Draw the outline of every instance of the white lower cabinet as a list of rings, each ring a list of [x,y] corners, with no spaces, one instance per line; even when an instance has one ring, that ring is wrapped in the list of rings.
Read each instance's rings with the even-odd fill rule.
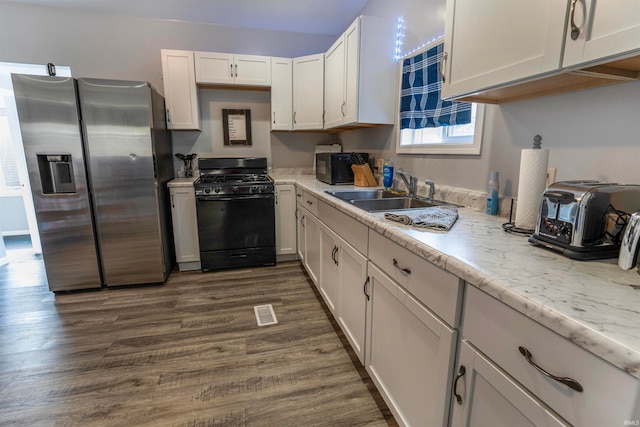
[[[276,254],[278,258],[284,260],[285,256],[290,259],[294,259],[297,251],[296,222],[295,218],[296,212],[296,196],[295,185],[291,184],[277,184],[275,187],[275,205],[276,239]]]
[[[456,378],[454,382],[451,427],[490,427],[563,426],[569,425],[489,360],[473,348],[467,340],[463,340],[460,350],[459,365]]]
[[[446,426],[448,422],[451,381],[455,356],[456,332],[440,320],[408,293],[373,264],[369,263],[370,290],[372,301],[366,359],[366,369],[399,424],[405,426]]]
[[[640,382],[634,377],[614,366],[473,286],[467,285],[462,334],[464,338],[476,350],[475,361],[480,358],[491,361],[494,368],[508,377],[513,384],[514,391],[506,392],[507,386],[487,380],[488,376],[482,372],[482,378],[466,365],[470,359],[461,352],[460,364],[465,365],[467,378],[459,381],[458,391],[462,396],[466,387],[468,395],[462,406],[453,403],[455,426],[485,426],[482,422],[485,418],[478,418],[478,423],[470,422],[484,414],[476,413],[476,406],[484,405],[496,420],[508,420],[511,412],[505,402],[489,401],[487,396],[491,388],[497,390],[525,417],[532,420],[530,424],[493,421],[492,426],[509,425],[557,425],[592,426],[621,426],[628,422],[640,420]],[[480,391],[474,381],[491,382]],[[563,421],[554,423],[546,422],[557,418]],[[482,403],[476,403],[476,399],[482,399]],[[520,394],[522,398],[513,397]]]
[[[368,281],[367,273],[368,265],[367,258],[348,244],[343,242],[340,246],[338,254],[338,261],[340,269],[339,276],[340,287],[339,292],[339,303],[336,317],[339,324],[351,346],[361,363],[365,363],[366,314],[369,309],[371,300],[367,293]]]
[[[339,262],[338,260],[340,245],[338,236],[323,224],[320,228],[321,262],[321,273],[320,277],[319,290],[329,309],[335,318],[337,312],[339,300]]]
[[[368,301],[366,292],[367,270],[367,258],[355,249],[324,224],[321,224],[320,232],[321,248],[321,270],[319,290],[325,301],[360,361],[364,364],[366,314]]]
[[[298,256],[315,285],[319,286],[321,263],[320,232],[320,224],[318,219],[308,210],[304,207],[298,198],[297,210],[298,222],[297,238],[298,244]]]
[[[200,269],[200,258],[197,219],[195,192],[193,186],[180,186],[174,187],[170,182],[169,187],[171,203],[171,209],[176,260],[180,271],[193,270]]]

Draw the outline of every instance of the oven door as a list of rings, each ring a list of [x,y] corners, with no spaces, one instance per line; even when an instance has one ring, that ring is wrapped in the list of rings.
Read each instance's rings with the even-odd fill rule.
[[[202,269],[204,270],[256,265],[273,265],[275,261],[275,194],[262,194],[258,195],[197,196],[198,233],[200,246]]]

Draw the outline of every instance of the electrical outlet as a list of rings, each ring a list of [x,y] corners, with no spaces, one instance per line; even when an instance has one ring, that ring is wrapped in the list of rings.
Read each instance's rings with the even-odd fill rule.
[[[548,168],[547,171],[547,187],[548,187],[555,182],[556,176],[557,168]]]
[[[384,164],[384,159],[377,159],[375,163],[375,167],[376,167],[378,173],[382,173],[382,171]]]

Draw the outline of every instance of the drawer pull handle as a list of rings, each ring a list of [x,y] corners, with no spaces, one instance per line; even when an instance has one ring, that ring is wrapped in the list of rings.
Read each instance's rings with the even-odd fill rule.
[[[532,354],[526,347],[519,346],[519,350],[521,354],[525,357],[528,363],[544,375],[567,386],[572,389],[578,392],[583,392],[583,388],[580,383],[573,379],[566,377],[559,377],[551,374],[535,363],[532,359]]]
[[[397,259],[393,258],[393,266],[397,268],[407,274],[411,274],[411,270],[408,268],[399,266]]]
[[[465,374],[466,373],[466,369],[464,365],[461,365],[458,372],[455,380],[453,390],[454,388],[454,395],[458,404],[462,405],[462,396],[457,392],[457,388],[458,382]]]
[[[366,280],[364,283],[363,287],[363,291],[366,297],[367,301],[370,300],[370,296],[367,292],[367,286],[369,283],[370,282],[370,278],[367,276]]]

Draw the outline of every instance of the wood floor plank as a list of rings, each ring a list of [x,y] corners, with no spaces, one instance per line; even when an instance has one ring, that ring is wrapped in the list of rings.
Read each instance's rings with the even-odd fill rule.
[[[19,265],[0,266],[0,424],[13,426],[251,426],[396,426],[395,421],[332,318],[299,262],[280,263],[276,266],[212,272],[174,272],[165,285],[141,286],[55,294],[48,291],[41,260],[22,257]],[[271,303],[278,319],[278,324],[259,327],[252,307]]]

